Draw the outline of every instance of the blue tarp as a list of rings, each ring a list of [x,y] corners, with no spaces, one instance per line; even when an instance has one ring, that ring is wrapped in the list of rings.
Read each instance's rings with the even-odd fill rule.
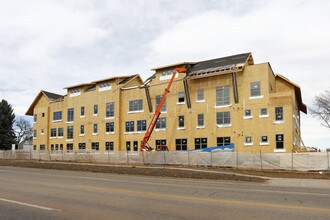
[[[229,144],[231,145],[219,146],[211,147],[195,150],[196,151],[205,152],[209,152],[219,150],[223,150],[234,151],[234,144]]]

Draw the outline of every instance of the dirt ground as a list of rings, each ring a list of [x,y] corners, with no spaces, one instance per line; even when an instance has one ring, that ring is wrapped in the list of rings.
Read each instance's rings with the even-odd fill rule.
[[[170,165],[164,166],[138,166],[116,165],[84,163],[54,162],[42,161],[20,160],[14,160],[0,159],[0,166],[26,167],[31,168],[52,169],[61,170],[84,171],[95,172],[138,175],[168,177],[191,178],[204,179],[214,179],[256,182],[265,182],[267,177],[293,178],[310,179],[330,179],[330,173],[322,171],[308,172],[289,171],[277,170],[258,170],[215,167],[199,167],[193,166],[189,167],[183,166],[174,166]]]

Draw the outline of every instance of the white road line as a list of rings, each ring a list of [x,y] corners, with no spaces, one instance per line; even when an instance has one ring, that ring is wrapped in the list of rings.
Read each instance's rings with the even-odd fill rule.
[[[0,197],[0,201],[16,204],[30,207],[46,210],[51,211],[60,211],[61,213],[61,210],[57,209],[55,209],[43,206],[35,205],[27,203],[25,203],[17,201],[1,198]]]

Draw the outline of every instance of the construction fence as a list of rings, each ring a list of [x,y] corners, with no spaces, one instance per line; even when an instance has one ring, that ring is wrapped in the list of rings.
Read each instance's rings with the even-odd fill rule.
[[[116,164],[141,165],[174,165],[197,166],[231,167],[236,168],[266,169],[287,170],[309,171],[322,170],[326,170],[330,171],[330,160],[329,152],[288,153],[264,153],[236,152],[214,151],[209,152],[187,151],[166,151],[144,152],[118,151],[58,151],[19,151],[0,151],[0,159],[12,159],[52,161],[82,162]]]

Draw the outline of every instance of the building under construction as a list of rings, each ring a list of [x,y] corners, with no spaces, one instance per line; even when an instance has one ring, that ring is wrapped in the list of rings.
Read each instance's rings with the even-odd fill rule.
[[[299,86],[281,75],[274,73],[269,63],[255,64],[251,52],[237,55],[197,62],[183,62],[152,69],[155,73],[144,82],[139,75],[119,76],[113,76],[109,78],[66,87],[66,95],[59,95],[41,90],[25,114],[34,116],[34,125],[33,150],[63,150],[68,152],[76,150],[85,151],[139,151],[141,142],[144,138],[148,127],[163,96],[164,90],[173,78],[173,83],[161,108],[159,117],[153,129],[148,137],[148,145],[157,149],[164,149],[181,151],[208,148],[218,146],[230,146],[241,152],[290,152],[294,149],[302,148],[302,144],[300,128],[300,112],[307,113],[306,105],[302,101],[301,91]],[[173,75],[177,67],[186,69]]]

